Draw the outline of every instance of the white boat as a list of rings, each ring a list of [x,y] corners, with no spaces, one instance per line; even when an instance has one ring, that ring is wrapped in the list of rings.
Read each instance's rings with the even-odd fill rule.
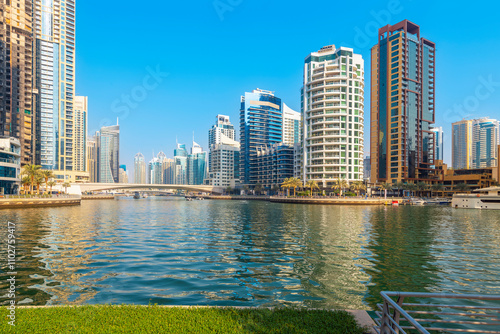
[[[455,208],[476,209],[491,210],[500,210],[500,187],[489,187],[491,188],[486,188],[474,190],[472,194],[454,194],[452,201],[452,207]]]
[[[426,202],[422,199],[418,198],[411,198],[410,200],[410,204],[413,205],[424,205],[425,203]]]

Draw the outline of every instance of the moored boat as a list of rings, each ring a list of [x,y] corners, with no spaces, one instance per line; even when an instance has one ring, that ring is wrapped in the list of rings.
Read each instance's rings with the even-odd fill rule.
[[[500,187],[489,187],[491,188],[486,188],[474,190],[472,194],[454,194],[452,201],[452,207],[457,208],[472,209],[495,210],[500,210]]]

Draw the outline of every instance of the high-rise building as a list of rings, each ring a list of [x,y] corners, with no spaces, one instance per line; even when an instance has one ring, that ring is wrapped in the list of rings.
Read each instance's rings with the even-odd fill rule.
[[[18,195],[21,188],[21,147],[19,139],[12,137],[8,137],[0,136],[0,195]]]
[[[123,183],[127,184],[128,182],[128,175],[126,167],[126,165],[120,165],[119,172],[119,183]]]
[[[149,162],[148,167],[148,178],[147,183],[150,184],[162,184],[162,164],[159,157],[153,157],[153,159]]]
[[[228,116],[218,115],[216,123],[209,131],[209,143],[210,143],[208,176],[204,181],[205,184],[224,188],[231,187],[233,188],[239,185],[239,169],[240,143],[235,140],[235,135],[234,126],[231,124]]]
[[[119,183],[119,177],[119,124],[112,126],[102,127],[100,132],[98,135],[99,157],[99,183]]]
[[[33,157],[34,153],[33,138],[35,131],[33,116],[35,112],[35,107],[32,103],[32,94],[34,90],[33,66],[33,5],[31,0],[19,0],[15,1],[0,1],[0,136],[19,139],[20,145],[21,165],[33,163]]]
[[[434,147],[434,161],[439,160],[443,161],[444,159],[444,141],[443,136],[444,138],[442,127],[431,127],[430,129],[434,134],[434,141],[433,139]]]
[[[187,158],[188,154],[186,149],[185,144],[181,144],[177,143],[177,147],[174,150],[174,183],[172,184],[184,185],[188,184],[187,177]]]
[[[187,181],[189,185],[199,185],[203,184],[206,174],[206,154],[200,145],[193,141],[193,145],[191,150],[191,154],[188,155],[187,160]]]
[[[161,162],[162,164],[162,184],[175,184],[174,172],[175,170],[175,163],[174,159],[170,159],[165,157]]]
[[[282,133],[283,143],[289,146],[293,146],[301,141],[301,137],[300,139],[301,129],[301,116],[300,112],[295,111],[287,106],[284,102],[283,105],[283,126]]]
[[[472,129],[472,168],[497,167],[497,162],[498,158],[497,153],[497,148],[500,143],[499,133],[500,131],[498,120],[486,118],[473,120]]]
[[[279,187],[284,181],[287,178],[293,177],[294,173],[294,147],[292,146],[280,143],[281,144],[274,144],[270,146],[261,146],[257,148],[257,183],[262,185],[264,189],[271,190],[275,187]]]
[[[257,182],[257,147],[264,146],[269,146],[283,142],[283,112],[281,99],[275,96],[274,92],[258,89],[251,91],[251,93],[247,92],[241,97],[240,120],[240,138],[241,142],[240,159],[240,180],[242,184],[249,185],[255,185]]]
[[[342,47],[337,49],[333,44],[309,55],[305,58],[302,94],[302,108],[304,124],[303,159],[303,181],[314,180],[324,187],[330,187],[334,180],[341,178],[348,180],[363,180],[364,126],[364,61],[361,55],[353,53],[353,49]]]
[[[74,112],[75,76],[75,0],[34,0],[35,13],[34,20],[36,43],[36,53],[34,58],[36,71],[35,82],[37,95],[36,100],[36,107],[38,111],[36,115],[36,130],[37,134],[36,143],[36,163],[41,165],[45,169],[68,171],[77,170],[73,160],[74,154],[73,133],[75,117]],[[118,182],[118,166],[115,177]]]
[[[221,140],[221,135],[234,140],[236,139],[234,126],[231,124],[229,116],[221,115],[217,115],[216,122],[209,131],[209,140],[208,144],[210,148],[213,144],[220,144],[222,139]]]
[[[98,168],[99,155],[97,141],[96,137],[89,137],[86,142],[86,162],[87,170],[89,174],[89,181],[95,183],[99,181],[99,175],[98,177],[99,167]]]
[[[472,165],[472,120],[463,120],[458,122],[452,123],[452,165],[453,169],[470,169]]]
[[[435,120],[435,43],[420,37],[420,27],[407,19],[393,26],[389,25],[379,29],[378,43],[371,49],[371,162],[371,182],[419,182],[428,180],[434,169],[433,135],[430,129]]]
[[[88,118],[88,97],[80,96],[75,96],[74,101],[73,124],[73,166],[75,171],[88,171],[86,164],[86,156],[85,152],[86,148],[87,126]]]
[[[134,158],[134,183],[137,184],[146,184],[146,163],[144,157],[141,153],[137,153]]]

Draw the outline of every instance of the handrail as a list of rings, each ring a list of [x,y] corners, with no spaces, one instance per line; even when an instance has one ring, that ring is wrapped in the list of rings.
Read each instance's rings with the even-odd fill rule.
[[[500,334],[500,318],[498,312],[500,307],[485,305],[453,305],[447,304],[404,303],[405,298],[459,299],[473,301],[500,301],[500,295],[459,294],[439,293],[424,293],[396,292],[382,291],[381,295],[383,299],[383,304],[377,304],[380,311],[374,312],[379,316],[375,319],[376,325],[374,328],[377,333],[382,334],[392,333],[393,334],[408,333],[407,330],[417,331],[423,334],[429,334],[436,331],[445,331],[448,333],[458,332],[463,333],[483,333]],[[415,307],[432,309],[430,310],[411,310]],[[415,318],[410,314],[423,316],[423,318]],[[469,325],[468,329],[459,326],[461,325]],[[455,309],[462,309],[466,311],[461,311],[454,312]],[[487,329],[481,326],[490,327]],[[433,317],[437,317],[434,319],[429,319]],[[393,297],[397,298],[396,302]]]

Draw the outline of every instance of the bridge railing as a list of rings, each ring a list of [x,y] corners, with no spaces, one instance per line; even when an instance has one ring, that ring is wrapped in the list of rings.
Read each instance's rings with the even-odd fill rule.
[[[477,333],[500,334],[500,295],[489,295],[422,293],[390,292],[381,292],[383,303],[377,305],[378,307],[375,330],[378,334],[433,333]],[[404,303],[405,301],[411,298],[411,302]]]

